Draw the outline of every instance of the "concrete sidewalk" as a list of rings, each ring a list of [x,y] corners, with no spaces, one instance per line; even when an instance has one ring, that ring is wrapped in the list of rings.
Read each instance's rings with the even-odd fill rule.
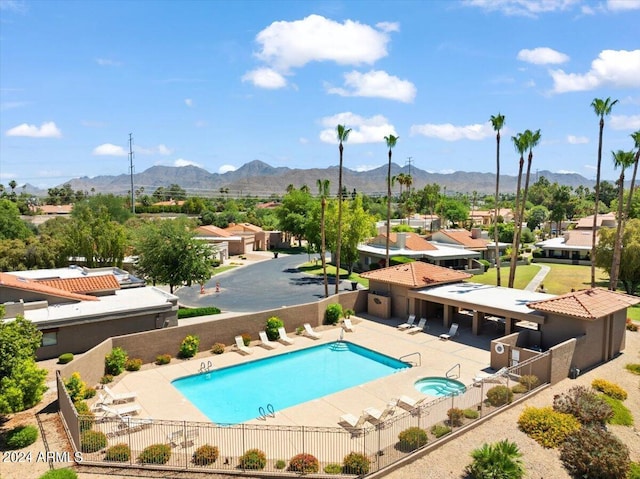
[[[543,281],[549,272],[551,267],[541,264],[537,264],[540,268],[540,270],[529,283],[525,288],[525,290],[530,291],[538,291],[539,286],[543,283]]]

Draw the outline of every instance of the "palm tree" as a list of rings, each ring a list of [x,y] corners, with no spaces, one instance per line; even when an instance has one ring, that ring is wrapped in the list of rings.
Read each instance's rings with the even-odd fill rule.
[[[521,224],[522,220],[520,217],[520,199],[522,175],[524,164],[524,153],[528,148],[526,135],[519,133],[516,136],[512,137],[512,141],[516,150],[520,155],[516,195],[515,201],[514,222],[514,229],[511,254],[508,287],[513,288],[515,277],[516,266],[519,247],[517,235],[518,228],[518,224]]]
[[[386,246],[385,267],[390,267],[390,262],[389,250],[390,246],[390,230],[391,208],[391,172],[392,150],[394,148],[399,137],[392,135],[384,136],[388,150],[388,155],[387,194],[387,212],[386,235]]]
[[[640,158],[640,129],[630,135],[634,141],[634,145],[636,149],[636,152],[634,160],[634,167],[631,181],[630,186],[629,194],[625,211],[625,218],[629,218],[634,190],[637,171]]]
[[[351,130],[344,125],[339,124],[336,128],[337,135],[339,143],[339,166],[338,189],[338,221],[336,247],[336,275],[335,294],[339,293],[340,273],[341,238],[342,232],[342,192],[343,188],[342,184],[343,162],[343,143],[347,141]]]
[[[617,152],[612,152],[613,159],[615,168],[621,167],[620,176],[618,182],[618,198],[617,221],[617,227],[614,245],[610,278],[609,290],[615,291],[617,287],[621,259],[622,241],[622,236],[624,228],[625,217],[623,213],[623,201],[625,169],[629,167],[634,163],[635,159],[633,151],[626,152],[619,149]]]
[[[496,269],[497,276],[496,277],[496,285],[501,286],[500,263],[499,236],[498,231],[499,198],[500,161],[500,138],[501,140],[500,131],[504,127],[505,117],[499,113],[498,115],[492,115],[490,119],[494,130],[496,131],[496,178],[495,201],[494,228],[494,237]]]
[[[595,262],[596,246],[597,220],[600,196],[600,179],[601,171],[602,149],[602,142],[604,126],[604,117],[610,114],[613,106],[619,101],[617,100],[611,101],[610,96],[605,100],[596,98],[592,101],[591,105],[594,111],[599,118],[599,139],[597,165],[595,192],[595,205],[592,230],[592,244],[590,257],[591,261],[591,288],[595,287]]]
[[[318,179],[317,184],[321,198],[321,257],[323,272],[325,297],[329,297],[328,288],[328,281],[326,265],[326,251],[325,238],[326,240],[325,225],[326,197],[329,195],[330,187],[330,181],[327,179],[322,180]]]

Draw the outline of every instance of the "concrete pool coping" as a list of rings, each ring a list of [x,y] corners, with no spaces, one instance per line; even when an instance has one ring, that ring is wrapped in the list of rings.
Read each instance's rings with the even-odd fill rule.
[[[395,358],[416,352],[421,354],[421,365],[405,369],[376,380],[278,411],[273,418],[249,420],[246,424],[298,426],[339,427],[338,421],[346,412],[359,416],[364,408],[372,407],[382,410],[392,398],[406,395],[417,399],[424,396],[414,388],[414,383],[421,378],[433,376],[444,376],[449,369],[460,363],[460,377],[456,379],[469,386],[479,371],[488,367],[490,357],[489,342],[498,335],[473,336],[470,329],[460,329],[460,335],[449,341],[441,341],[438,336],[446,330],[440,325],[431,325],[429,330],[412,335],[397,329],[400,320],[380,320],[361,316],[352,318],[356,332],[344,333],[345,340]],[[212,422],[171,384],[174,379],[198,373],[201,364],[211,362],[214,369],[234,365],[335,341],[340,337],[340,326],[318,328],[322,335],[320,340],[294,335],[295,343],[289,346],[282,345],[271,351],[253,344],[253,354],[242,355],[232,350],[220,355],[200,355],[196,358],[126,374],[112,388],[116,393],[132,391],[137,393],[137,402],[142,408],[139,416],[162,420],[180,420],[200,422]],[[224,394],[224,391],[213,391],[212,394]],[[407,359],[415,360],[417,355]]]

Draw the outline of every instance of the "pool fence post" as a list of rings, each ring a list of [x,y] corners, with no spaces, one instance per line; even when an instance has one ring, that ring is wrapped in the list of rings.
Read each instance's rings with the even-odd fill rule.
[[[185,470],[189,469],[188,468],[188,462],[189,464],[187,449],[186,444],[187,446],[187,421],[183,419],[183,442],[184,440],[183,446],[185,457]]]
[[[242,437],[242,447],[243,455],[245,451],[246,453],[245,440],[245,423],[242,423],[241,425]],[[244,463],[243,461],[242,466],[243,471],[245,471],[245,468]]]
[[[484,380],[481,380],[480,383],[481,394],[480,401],[480,416],[482,419],[484,410],[484,407],[483,409],[484,401],[483,402],[484,394]]]

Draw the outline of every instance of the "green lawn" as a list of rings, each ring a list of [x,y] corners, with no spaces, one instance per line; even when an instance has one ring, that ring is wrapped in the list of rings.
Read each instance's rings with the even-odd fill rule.
[[[564,294],[570,292],[571,289],[578,290],[589,288],[591,283],[591,270],[590,266],[549,263],[542,263],[551,268],[551,269],[544,280],[544,284],[546,291],[552,294]],[[596,268],[596,286],[603,287],[608,287],[608,276],[601,268]]]
[[[214,269],[212,275],[214,276],[221,273],[237,267],[237,265],[226,265],[222,266],[219,266]]]
[[[635,305],[637,306],[629,307],[627,310],[627,317],[630,318],[635,321],[640,321],[640,305]]]
[[[532,265],[524,265],[516,267],[516,271],[514,287],[517,289],[524,289],[538,272],[539,272],[540,268],[534,264]],[[491,268],[483,274],[479,275],[475,275],[467,281],[490,285],[496,285],[496,268]],[[509,273],[510,267],[500,267],[501,277],[501,286],[508,286]]]
[[[323,275],[322,266],[320,262],[313,261],[311,262],[307,262],[299,266],[300,270],[306,273],[321,276]],[[367,288],[369,287],[369,279],[361,278],[358,274],[354,273],[347,277],[348,270],[340,268],[340,276],[342,280],[346,279],[357,282]],[[335,265],[327,264],[327,275],[332,278],[336,273]]]

